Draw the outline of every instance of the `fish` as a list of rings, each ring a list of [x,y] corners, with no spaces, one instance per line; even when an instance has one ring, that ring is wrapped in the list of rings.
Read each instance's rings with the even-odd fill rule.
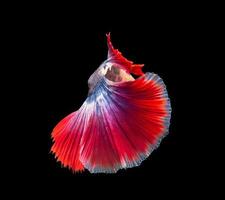
[[[62,166],[70,169],[74,172],[83,172],[87,170],[91,173],[115,173],[121,169],[125,169],[139,166],[144,160],[148,158],[152,151],[158,147],[162,140],[169,132],[171,113],[171,105],[166,86],[161,78],[157,74],[149,72],[145,73],[142,71],[144,64],[135,64],[131,61],[125,58],[119,50],[115,49],[111,41],[110,33],[106,34],[108,50],[107,58],[88,79],[88,83],[89,91],[86,99],[79,109],[73,112],[60,121],[54,128],[51,134],[52,141],[51,152],[55,157],[57,161],[61,162]]]

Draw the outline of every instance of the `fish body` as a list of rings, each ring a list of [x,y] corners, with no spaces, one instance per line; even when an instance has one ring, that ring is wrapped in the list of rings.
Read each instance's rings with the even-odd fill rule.
[[[107,60],[103,62],[91,76],[88,81],[89,90],[87,98],[82,105],[79,110],[72,113],[59,122],[53,130],[52,135],[54,144],[51,149],[55,156],[65,167],[69,167],[75,172],[87,169],[92,173],[116,173],[119,169],[139,166],[151,153],[159,144],[162,138],[167,135],[170,123],[171,109],[170,100],[168,96],[166,87],[162,79],[156,74],[148,72],[143,74],[142,70],[143,64],[135,64],[123,57],[121,53],[113,47],[109,34],[107,34],[108,54]],[[133,74],[140,77],[134,79]]]

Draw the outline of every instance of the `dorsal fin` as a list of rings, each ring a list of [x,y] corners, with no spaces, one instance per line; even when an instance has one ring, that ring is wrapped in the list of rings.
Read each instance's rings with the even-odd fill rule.
[[[132,73],[136,75],[142,75],[145,73],[143,73],[141,68],[145,65],[143,64],[133,64],[133,62],[126,59],[118,49],[114,49],[114,48],[111,41],[110,34],[109,32],[107,35],[106,33],[107,38],[108,52],[108,60],[110,60],[110,62],[114,63],[121,67],[129,73]]]

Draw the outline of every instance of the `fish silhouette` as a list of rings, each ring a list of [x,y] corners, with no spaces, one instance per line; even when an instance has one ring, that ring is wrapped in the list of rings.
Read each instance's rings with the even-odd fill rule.
[[[88,83],[89,89],[87,98],[82,105],[79,110],[72,113],[60,121],[53,130],[52,135],[53,143],[51,151],[55,155],[56,159],[62,163],[64,167],[68,167],[76,172],[82,171],[86,169],[93,173],[116,173],[119,169],[139,166],[151,153],[159,144],[162,138],[167,135],[170,123],[171,111],[171,107],[165,84],[158,75],[150,72],[142,73],[143,64],[135,64],[127,59],[111,44],[110,34],[106,34],[108,49],[108,57],[89,78]],[[134,79],[133,75],[138,77]]]

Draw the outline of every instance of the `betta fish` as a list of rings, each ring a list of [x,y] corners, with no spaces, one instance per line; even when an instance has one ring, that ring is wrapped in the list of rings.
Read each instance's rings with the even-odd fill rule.
[[[138,166],[143,162],[160,143],[162,138],[167,135],[170,123],[171,111],[170,100],[164,82],[157,74],[148,72],[144,74],[142,70],[144,64],[135,64],[124,57],[121,52],[112,45],[109,32],[107,35],[108,55],[106,60],[101,64],[88,80],[89,91],[86,99],[80,108],[63,119],[56,125],[52,132],[52,137],[53,143],[51,151],[55,156],[57,160],[61,162],[63,166],[71,169],[75,172],[83,171],[86,169],[93,173],[115,173],[120,169]]]

